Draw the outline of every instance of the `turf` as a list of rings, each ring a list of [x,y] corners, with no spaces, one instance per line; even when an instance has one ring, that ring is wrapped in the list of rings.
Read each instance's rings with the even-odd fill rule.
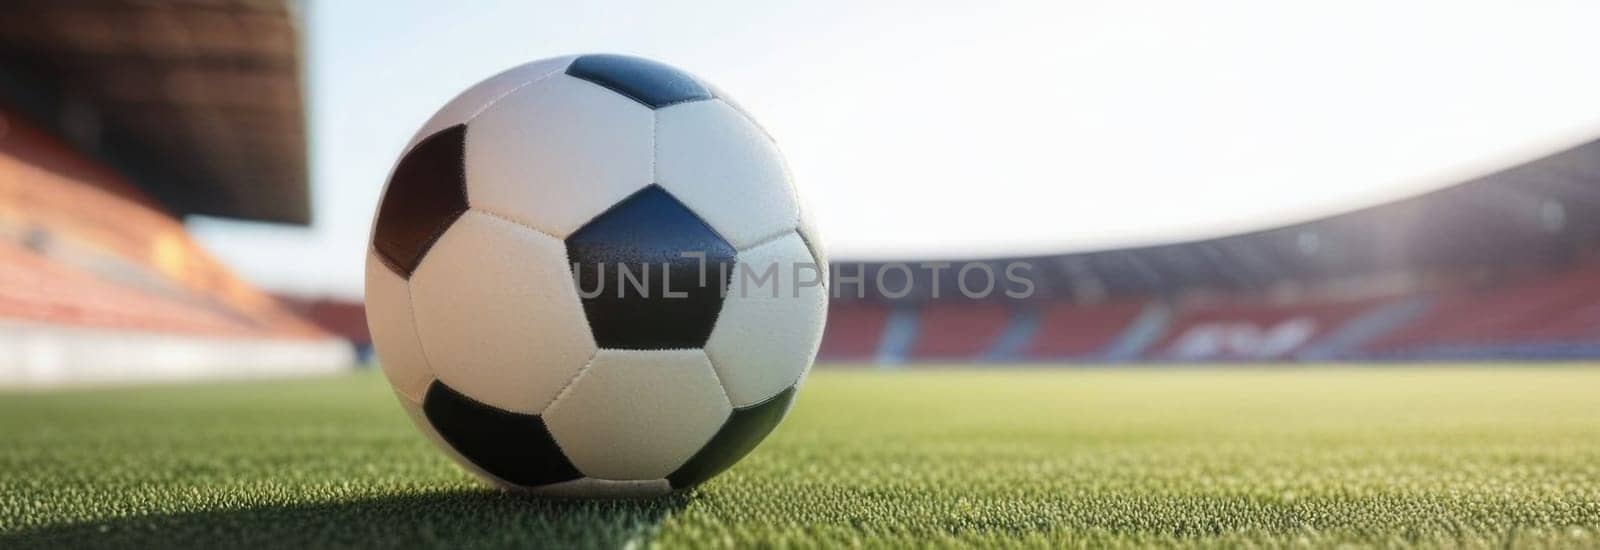
[[[818,371],[808,382],[790,418],[768,442],[730,472],[689,494],[648,501],[572,502],[506,495],[480,488],[413,431],[379,377],[367,374],[316,380],[0,395],[0,548],[70,547],[581,546],[611,547],[648,542],[671,547],[985,545],[1070,546],[1404,545],[1481,547],[1600,546],[1600,368],[1378,368]]]

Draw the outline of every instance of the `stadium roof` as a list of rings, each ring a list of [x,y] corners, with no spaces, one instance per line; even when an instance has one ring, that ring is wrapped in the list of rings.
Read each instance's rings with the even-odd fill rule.
[[[287,4],[279,0],[200,0],[158,3],[129,0],[16,0],[0,4],[0,101],[24,112],[116,166],[179,214],[197,214],[299,224],[310,222],[305,129],[296,21]]]

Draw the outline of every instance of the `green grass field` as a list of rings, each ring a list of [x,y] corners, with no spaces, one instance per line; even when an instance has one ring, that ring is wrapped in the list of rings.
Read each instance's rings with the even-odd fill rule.
[[[766,444],[730,472],[689,494],[649,501],[572,502],[507,495],[481,488],[414,432],[378,375],[368,374],[313,380],[0,395],[0,548],[323,546],[612,546],[649,542],[672,547],[982,545],[1072,546],[1405,545],[1487,547],[1600,546],[1600,368],[1378,368],[819,371],[809,380],[791,416]]]

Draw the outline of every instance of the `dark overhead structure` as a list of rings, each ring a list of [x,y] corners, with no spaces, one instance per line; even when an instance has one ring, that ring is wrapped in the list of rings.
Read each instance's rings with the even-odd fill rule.
[[[124,0],[11,0],[0,4],[0,106],[33,119],[116,167],[179,215],[196,214],[304,225],[311,220],[297,14],[282,0],[199,0],[163,2]]]

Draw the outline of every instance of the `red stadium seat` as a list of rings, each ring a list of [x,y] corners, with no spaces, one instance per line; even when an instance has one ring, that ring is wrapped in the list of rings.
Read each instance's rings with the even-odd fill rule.
[[[1037,331],[1022,355],[1028,359],[1046,360],[1096,357],[1108,349],[1138,316],[1145,306],[1143,302],[1128,301],[1091,305],[1081,305],[1068,302],[1058,302],[1047,305],[1040,311]]]
[[[859,302],[835,302],[830,305],[827,324],[818,355],[819,359],[850,361],[871,360],[876,353],[890,313],[889,307],[880,304]]]
[[[914,360],[953,361],[980,359],[1006,327],[1009,317],[1007,308],[996,304],[962,302],[945,304],[929,304],[922,307],[919,313],[918,331],[908,357]]]
[[[1500,288],[1452,291],[1435,296],[1432,307],[1414,322],[1369,344],[1367,350],[1380,354],[1444,347],[1457,348],[1511,344],[1524,345],[1600,342],[1600,266],[1589,266],[1554,275],[1538,276]]]

